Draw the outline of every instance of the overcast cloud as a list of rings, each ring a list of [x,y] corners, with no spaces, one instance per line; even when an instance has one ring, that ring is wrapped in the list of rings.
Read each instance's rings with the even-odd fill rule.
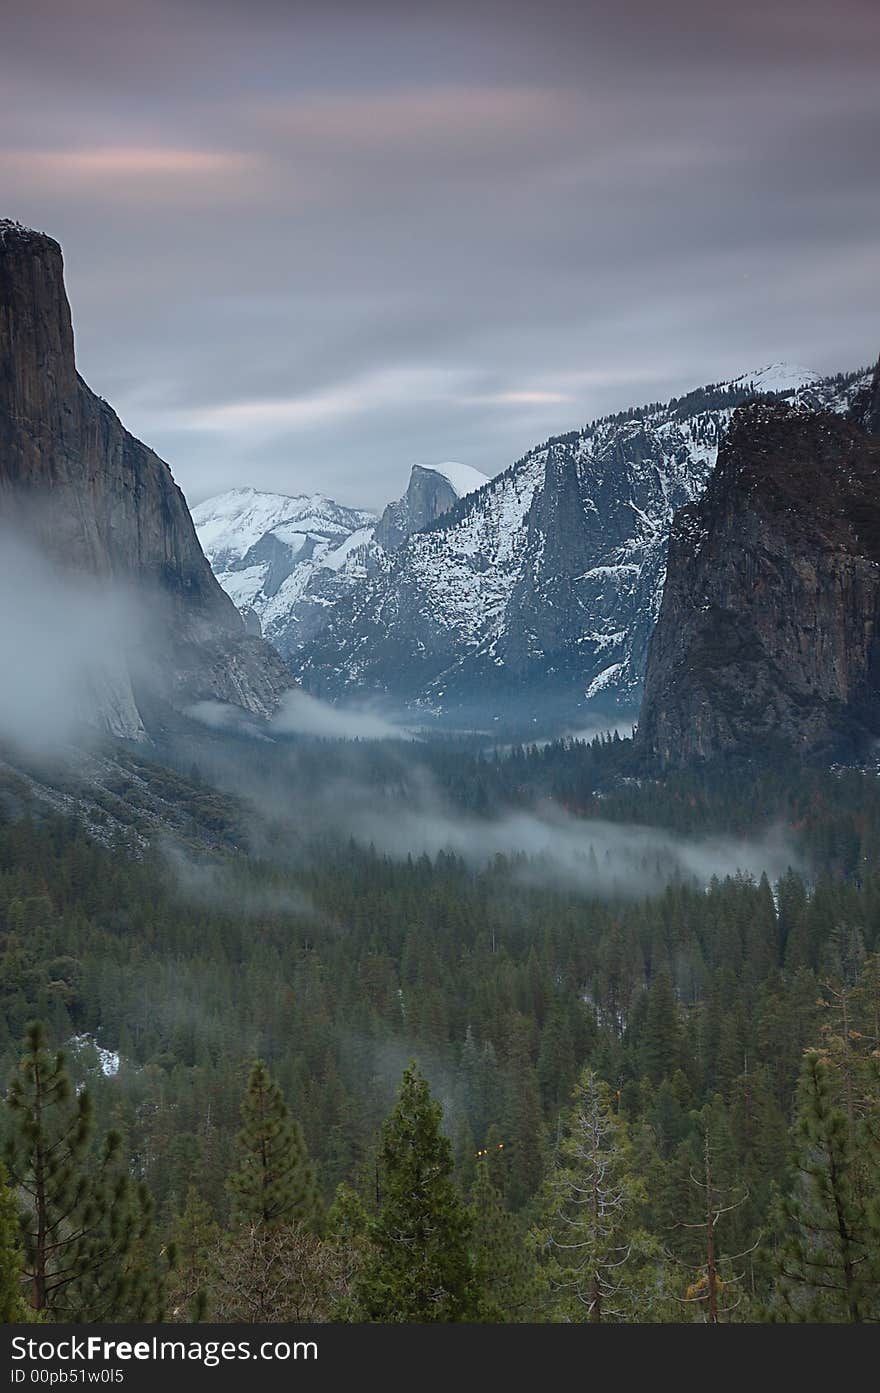
[[[4,6],[0,52],[0,213],[48,230],[63,243],[82,374],[169,463],[192,503],[238,483],[291,492],[319,489],[353,506],[379,506],[401,491],[413,460],[459,459],[493,474],[541,439],[611,410],[784,358],[829,371],[869,362],[880,348],[880,6],[873,0],[654,1],[412,4],[198,0],[21,0]]]

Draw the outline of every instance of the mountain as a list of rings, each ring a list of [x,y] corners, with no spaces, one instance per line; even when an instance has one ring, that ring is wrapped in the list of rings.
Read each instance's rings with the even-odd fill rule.
[[[456,463],[446,463],[434,466],[413,465],[407,491],[400,500],[390,503],[384,511],[375,530],[375,541],[386,552],[393,552],[414,532],[420,531],[448,512],[458,500],[477,490],[488,482],[487,476],[468,466]]]
[[[557,713],[573,716],[585,706],[634,710],[641,690],[648,643],[659,608],[665,574],[667,544],[673,513],[701,495],[715,463],[719,442],[738,404],[768,392],[811,409],[845,410],[864,378],[856,374],[824,379],[806,369],[774,364],[726,383],[709,385],[664,404],[656,403],[600,419],[584,429],[550,439],[387,554],[334,606],[325,625],[294,660],[294,669],[310,690],[333,699],[352,693],[377,695],[470,719]]]
[[[731,751],[752,752],[768,744],[823,753],[859,749],[880,734],[880,433],[880,363],[872,384],[857,394],[850,419],[829,413],[809,414],[782,403],[759,403],[737,411],[704,497],[676,514],[669,549],[668,574],[658,623],[652,639],[637,740],[646,757],[666,765]]]
[[[325,622],[327,612],[356,580],[365,576],[373,543],[375,515],[342,507],[323,496],[290,496],[237,488],[199,504],[192,511],[198,537],[224,591],[245,615],[252,614],[262,627],[262,632],[282,654],[292,653]]]
[[[26,547],[32,571],[56,587],[50,604],[62,638],[66,605],[88,577],[96,595],[122,594],[133,610],[150,612],[125,655],[109,650],[91,677],[89,718],[113,734],[140,739],[158,711],[209,698],[237,704],[258,715],[268,715],[292,679],[271,646],[246,633],[242,618],[218,584],[199,545],[187,506],[164,461],[126,431],[109,405],[92,392],[77,374],[70,310],[65,291],[61,248],[54,239],[6,220],[0,224],[0,521],[9,547]],[[5,594],[6,621],[15,621],[22,597]],[[47,638],[37,633],[35,646]]]
[[[434,466],[414,465],[405,495],[387,506],[378,522],[374,514],[344,507],[321,495],[293,496],[237,488],[195,506],[193,516],[199,540],[223,588],[243,613],[250,611],[259,619],[264,634],[285,657],[295,654],[321,631],[336,606],[354,585],[363,580],[412,532],[434,521],[466,495],[488,482],[485,475],[465,465],[450,463]]]

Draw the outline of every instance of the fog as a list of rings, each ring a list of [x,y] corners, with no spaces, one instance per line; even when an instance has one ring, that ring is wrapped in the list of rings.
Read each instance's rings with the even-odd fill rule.
[[[322,921],[327,919],[307,894],[288,882],[277,884],[255,876],[251,884],[247,883],[241,863],[198,860],[176,843],[167,840],[161,847],[164,860],[173,878],[177,894],[184,900],[211,910],[226,910],[251,918],[273,915],[288,915]]]
[[[102,730],[130,738],[144,734],[130,685],[126,655],[134,637],[145,630],[146,619],[140,607],[125,589],[59,569],[6,528],[0,530],[0,651],[3,675],[0,684],[0,740],[30,755],[53,754],[72,742],[82,743]]]
[[[271,751],[264,745],[261,759],[213,745],[208,777],[243,800],[249,810],[248,833],[251,849],[260,856],[303,858],[312,846],[323,856],[329,844],[343,853],[348,841],[394,859],[452,853],[477,871],[493,865],[522,883],[564,888],[588,895],[638,897],[658,893],[671,882],[686,880],[708,885],[712,878],[741,874],[758,879],[765,872],[772,884],[791,867],[805,870],[793,839],[782,828],[769,828],[750,837],[682,835],[642,824],[573,816],[551,800],[537,797],[531,807],[506,807],[478,815],[460,806],[430,764],[439,750],[430,740],[418,743],[279,740]],[[454,769],[449,784],[458,784]]]
[[[762,837],[747,840],[728,837],[683,837],[656,827],[571,816],[549,801],[533,810],[508,811],[486,818],[467,815],[442,800],[424,779],[416,799],[396,805],[384,800],[378,807],[375,793],[350,783],[328,792],[320,804],[324,815],[341,833],[394,859],[451,852],[475,868],[486,867],[502,856],[510,862],[509,872],[521,881],[548,887],[564,886],[592,895],[639,897],[656,893],[675,880],[694,880],[707,885],[712,879],[741,874],[757,879],[765,872],[772,884],[800,860],[793,843],[779,827],[768,830]]]
[[[530,883],[573,888],[586,894],[638,896],[654,893],[681,877],[701,882],[738,873],[775,880],[798,860],[793,846],[778,830],[746,840],[676,836],[661,829],[572,817],[549,801],[478,817],[457,805],[431,767],[434,748],[429,736],[417,737],[370,707],[333,707],[299,690],[289,692],[274,720],[266,726],[232,705],[204,700],[188,708],[196,733],[187,749],[188,760],[206,758],[208,777],[247,805],[252,851],[288,855],[321,837],[342,845],[349,839],[394,859],[451,852],[477,869],[507,857],[509,874]],[[30,756],[53,756],[108,732],[128,739],[145,737],[128,675],[133,662],[143,680],[151,626],[147,611],[121,588],[63,572],[8,531],[0,537],[0,651],[3,655],[3,679],[0,683],[0,741]],[[312,913],[306,898],[242,888],[242,877],[196,863],[170,850],[167,861],[182,895],[218,905],[234,901],[244,913]],[[613,725],[597,719],[597,725],[570,734],[584,740]],[[168,753],[154,746],[152,756],[161,762]]]
[[[325,738],[347,740],[380,740],[413,738],[406,729],[394,725],[377,712],[365,707],[348,707],[334,706],[320,700],[296,687],[287,693],[272,723],[273,729],[282,734],[297,734]]]

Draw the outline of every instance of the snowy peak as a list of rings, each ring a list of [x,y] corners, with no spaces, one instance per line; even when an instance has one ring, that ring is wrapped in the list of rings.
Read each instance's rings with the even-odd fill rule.
[[[374,513],[345,507],[321,494],[287,495],[246,487],[233,489],[199,504],[192,512],[199,540],[224,590],[243,612],[256,614],[264,633],[286,657],[294,654],[325,625],[342,595],[381,567],[387,558],[411,533],[435,521],[459,501],[488,482],[485,475],[461,463],[447,462],[435,466],[413,465],[406,495],[387,507],[378,523]]]
[[[243,561],[249,550],[271,532],[287,543],[311,534],[323,539],[341,538],[362,527],[369,525],[374,519],[372,513],[344,508],[322,495],[288,495],[259,491],[251,487],[231,490],[195,506],[192,513],[202,547],[216,571],[228,569]]]
[[[755,371],[743,374],[731,381],[727,386],[748,389],[755,395],[796,392],[808,387],[817,386],[822,380],[820,375],[807,368],[782,362],[775,362]]]
[[[445,462],[433,465],[415,464],[412,469],[420,469],[438,474],[448,482],[460,499],[480,489],[489,481],[489,477],[471,466],[456,462]]]
[[[393,552],[411,535],[429,526],[450,511],[459,500],[484,486],[488,481],[487,476],[468,466],[453,461],[436,465],[413,464],[407,490],[402,498],[388,505],[378,523],[375,534],[376,542],[387,552]]]

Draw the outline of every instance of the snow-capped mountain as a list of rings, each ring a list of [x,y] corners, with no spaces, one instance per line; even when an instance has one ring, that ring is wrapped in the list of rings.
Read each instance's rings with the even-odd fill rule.
[[[808,370],[777,363],[722,384],[711,384],[668,402],[625,411],[544,443],[388,554],[382,552],[366,576],[339,601],[319,634],[305,645],[294,666],[306,686],[331,699],[352,691],[385,695],[400,703],[474,715],[546,713],[549,704],[575,709],[589,703],[634,709],[641,689],[648,641],[659,609],[665,573],[667,543],[673,512],[702,494],[734,407],[757,395],[774,394],[807,410],[845,410],[864,373],[824,379]]]
[[[474,492],[488,482],[487,476],[469,466],[451,461],[433,466],[413,465],[407,490],[402,498],[388,505],[382,514],[375,532],[375,540],[385,552],[393,551],[411,534],[422,529],[450,510],[458,500]]]
[[[284,656],[291,656],[320,632],[338,602],[352,586],[365,579],[410,533],[435,520],[466,495],[487,482],[486,476],[464,464],[446,463],[435,466],[414,465],[405,496],[388,506],[379,521],[372,512],[346,508],[321,495],[293,496],[264,492],[250,488],[234,489],[197,505],[192,512],[199,540],[223,589],[243,613],[257,615],[264,633]]]

